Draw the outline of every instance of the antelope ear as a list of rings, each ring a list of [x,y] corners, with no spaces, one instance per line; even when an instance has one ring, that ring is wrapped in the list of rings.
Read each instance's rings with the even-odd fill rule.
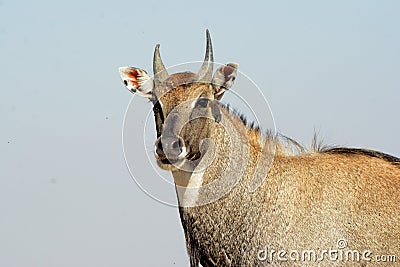
[[[131,92],[135,93],[140,96],[147,98],[152,98],[153,82],[152,78],[148,75],[146,71],[138,68],[130,67],[119,67],[119,73],[125,85]]]
[[[225,91],[229,89],[233,84],[234,80],[236,79],[238,64],[234,63],[229,63],[225,65],[218,68],[215,73],[213,77],[212,83],[214,91],[214,98],[218,100],[221,99]]]

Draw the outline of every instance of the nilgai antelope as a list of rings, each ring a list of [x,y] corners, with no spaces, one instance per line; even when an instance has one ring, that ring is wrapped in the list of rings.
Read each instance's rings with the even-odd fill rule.
[[[153,64],[154,77],[150,77],[143,69],[129,67],[120,67],[119,72],[125,85],[130,91],[152,101],[157,134],[154,151],[159,167],[172,172],[177,192],[180,216],[185,236],[191,266],[262,266],[267,265],[298,266],[385,266],[400,261],[400,159],[377,151],[339,147],[316,147],[305,152],[293,153],[288,150],[288,142],[274,134],[263,135],[256,127],[250,126],[242,117],[219,102],[224,93],[232,86],[237,72],[237,64],[231,63],[219,67],[213,75],[213,54],[210,34],[206,31],[206,52],[204,61],[198,73],[185,72],[169,75],[160,57],[159,44],[155,48]],[[250,186],[260,177],[260,169],[263,178],[257,186]],[[288,140],[297,146],[296,141]]]

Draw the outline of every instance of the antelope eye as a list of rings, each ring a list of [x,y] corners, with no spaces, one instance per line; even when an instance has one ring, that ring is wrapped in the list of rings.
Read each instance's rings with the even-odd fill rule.
[[[201,99],[197,100],[196,105],[196,107],[206,108],[208,104],[208,101],[210,101],[206,98],[199,98]]]

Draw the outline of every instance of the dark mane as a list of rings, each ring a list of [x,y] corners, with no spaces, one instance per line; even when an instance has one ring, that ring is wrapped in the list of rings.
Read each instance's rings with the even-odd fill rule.
[[[363,155],[367,156],[381,159],[393,164],[398,167],[400,167],[400,158],[395,157],[391,155],[376,151],[367,149],[352,148],[336,147],[334,148],[330,148],[320,151],[322,153],[332,154],[353,155]]]
[[[311,150],[318,153],[333,154],[350,155],[348,156],[357,155],[362,155],[375,158],[378,158],[388,162],[400,168],[400,158],[384,153],[377,151],[368,149],[354,148],[339,147],[335,147],[324,145],[322,141],[318,141],[317,135],[315,132],[312,141]],[[254,122],[249,123],[246,119],[244,115],[237,110],[232,108],[229,104],[225,104],[219,103],[221,107],[228,111],[228,113],[234,116],[240,120],[246,127],[260,134],[260,127],[254,124]],[[306,153],[310,151],[293,139],[283,135],[279,134],[280,139],[286,141],[287,144],[286,147],[294,147],[300,153]],[[272,138],[271,132],[267,132],[267,137]]]
[[[234,116],[240,120],[244,125],[246,127],[256,132],[260,132],[260,128],[255,122],[251,122],[249,123],[244,114],[240,112],[236,109],[232,108],[229,104],[224,104],[220,102],[219,101],[218,105],[228,111],[228,113]]]

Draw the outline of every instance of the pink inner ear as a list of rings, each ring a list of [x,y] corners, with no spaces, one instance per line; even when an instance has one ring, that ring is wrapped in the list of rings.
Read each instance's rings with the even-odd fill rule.
[[[234,72],[234,68],[233,68],[229,66],[225,66],[224,68],[223,66],[223,71],[225,80],[227,81],[228,80],[230,75]]]
[[[137,78],[139,74],[137,70],[135,69],[134,69],[130,70],[130,71],[126,73],[128,77],[129,77],[133,84],[135,88],[139,88],[139,83],[138,78]]]

